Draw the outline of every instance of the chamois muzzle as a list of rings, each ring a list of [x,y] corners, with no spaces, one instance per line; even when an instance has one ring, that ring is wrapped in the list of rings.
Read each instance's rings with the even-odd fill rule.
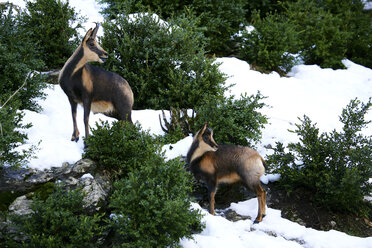
[[[108,54],[105,52],[104,52],[100,55],[99,56],[99,57],[102,62],[101,63],[107,62],[106,61],[108,57]]]

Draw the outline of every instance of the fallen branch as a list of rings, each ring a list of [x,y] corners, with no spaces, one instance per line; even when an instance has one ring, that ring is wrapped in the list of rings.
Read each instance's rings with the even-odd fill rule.
[[[27,75],[25,79],[23,84],[12,94],[0,108],[1,110],[11,99],[12,98],[20,91],[18,90],[22,89],[26,84],[27,80],[29,77],[31,73],[31,70]]]
[[[27,81],[27,80],[31,74],[31,72],[32,71],[28,72],[23,84],[10,96],[0,108],[0,111],[16,94],[26,85]],[[0,132],[3,137],[3,131],[1,121],[0,123]]]

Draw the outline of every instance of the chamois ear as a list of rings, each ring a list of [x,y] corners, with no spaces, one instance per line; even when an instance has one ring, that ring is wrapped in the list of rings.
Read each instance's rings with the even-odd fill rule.
[[[97,21],[96,23],[96,27],[94,28],[92,33],[91,36],[92,39],[96,39],[96,35],[100,25]]]
[[[198,131],[194,136],[194,140],[203,135],[205,130],[206,130],[206,127],[208,123],[206,122],[203,127],[203,128]]]
[[[90,28],[87,32],[83,39],[83,42],[87,41],[91,36],[92,34],[92,28]]]
[[[201,135],[203,135],[207,127],[208,123],[209,122],[206,122],[200,132]]]

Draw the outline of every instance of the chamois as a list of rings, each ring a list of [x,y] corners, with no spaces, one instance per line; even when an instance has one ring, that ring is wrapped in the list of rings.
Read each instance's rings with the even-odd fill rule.
[[[97,22],[95,29],[90,28],[84,37],[81,43],[70,58],[66,62],[61,71],[58,79],[61,87],[67,96],[71,106],[72,117],[73,121],[73,132],[71,140],[77,142],[79,138],[79,131],[77,126],[76,117],[77,104],[82,104],[84,111],[85,137],[89,136],[89,115],[91,110],[95,113],[102,113],[106,115],[120,120],[132,122],[131,117],[131,112],[134,100],[133,93],[130,86],[127,81],[117,74],[112,72],[106,71],[98,67],[86,63],[97,62],[103,63],[108,56],[106,51],[102,49],[96,40],[96,36],[99,26]]]
[[[266,212],[266,191],[261,187],[260,178],[265,172],[265,163],[262,157],[254,150],[248,147],[230,145],[218,144],[213,140],[213,130],[207,127],[207,123],[205,123],[202,129],[197,132],[193,139],[192,144],[187,154],[186,161],[190,168],[196,179],[204,181],[207,185],[209,196],[209,211],[213,216],[215,213],[214,209],[215,199],[215,195],[217,191],[217,187],[219,183],[232,183],[240,181],[248,188],[256,192],[258,199],[258,215],[254,222],[255,223],[261,222]]]

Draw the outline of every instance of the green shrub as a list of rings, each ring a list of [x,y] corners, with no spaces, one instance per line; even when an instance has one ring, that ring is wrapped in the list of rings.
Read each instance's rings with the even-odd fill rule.
[[[181,237],[191,238],[192,231],[201,231],[202,226],[201,221],[201,215],[198,210],[190,210],[191,179],[191,175],[187,173],[179,161],[175,160],[165,162],[161,156],[154,154],[154,156],[146,161],[137,169],[129,173],[128,177],[121,179],[114,184],[114,192],[110,200],[110,207],[115,215],[112,219],[111,225],[116,233],[116,238],[113,243],[119,247],[177,247]]]
[[[22,12],[22,23],[24,28],[29,34],[34,46],[37,48],[39,55],[44,62],[48,69],[55,69],[62,68],[65,62],[72,54],[79,42],[77,29],[81,27],[81,23],[84,19],[79,17],[73,8],[70,6],[68,1],[54,0],[37,0],[35,1],[26,1],[26,5],[27,11]],[[74,26],[71,26],[72,22]]]
[[[31,208],[34,212],[27,216],[12,216],[17,225],[19,234],[23,233],[27,238],[23,243],[21,247],[85,247],[100,247],[98,239],[102,234],[103,228],[99,226],[102,216],[97,214],[90,216],[85,213],[83,197],[79,190],[66,191],[63,187],[57,186],[54,192],[45,200],[39,199],[38,194],[34,199]]]
[[[356,99],[351,101],[341,114],[340,120],[344,125],[342,132],[333,131],[329,133],[319,133],[319,129],[313,124],[309,118],[305,116],[295,131],[300,138],[300,142],[288,144],[288,153],[284,148],[283,144],[279,143],[278,144],[273,155],[269,156],[268,163],[275,167],[274,171],[281,174],[280,185],[290,192],[299,187],[303,187],[311,192],[313,196],[312,200],[316,204],[327,208],[331,210],[342,211],[363,212],[363,199],[365,195],[369,195],[372,190],[372,186],[368,181],[372,176],[372,138],[363,136],[360,132],[370,121],[365,121],[364,116],[372,105],[371,101],[365,104]]]
[[[18,89],[19,91],[9,104],[16,108],[33,110],[34,111],[40,110],[34,99],[39,97],[43,97],[45,95],[40,91],[46,87],[42,80],[42,76],[32,71],[41,69],[45,66],[38,56],[35,45],[31,40],[27,31],[19,20],[20,16],[15,13],[12,5],[0,8],[0,52],[3,56],[0,56],[0,73],[2,76],[0,79],[0,103],[4,104]],[[32,74],[27,75],[32,72]]]
[[[243,38],[240,51],[242,58],[256,65],[262,70],[280,70],[287,72],[293,65],[294,60],[292,54],[298,54],[305,64],[317,64],[322,67],[343,68],[342,59],[346,58],[371,68],[372,60],[370,55],[372,47],[370,46],[372,38],[371,33],[371,12],[364,10],[364,3],[359,0],[348,0],[332,1],[328,0],[316,1],[299,0],[275,1],[249,1],[246,5],[249,20],[256,29],[252,32],[243,31]],[[256,13],[262,13],[261,17]]]
[[[198,117],[195,122],[194,131],[196,131],[202,127],[205,122],[208,122],[210,127],[214,130],[214,137],[217,143],[222,143],[249,146],[251,146],[261,138],[261,130],[267,122],[267,117],[258,111],[266,105],[260,101],[264,98],[259,92],[255,95],[248,96],[243,94],[240,99],[234,100],[233,97],[225,98],[212,98],[204,103],[204,104],[196,108],[196,110]]]
[[[43,77],[39,74],[31,71],[37,70],[43,67],[43,63],[38,57],[34,44],[30,41],[28,33],[24,28],[19,21],[19,14],[14,10],[12,5],[5,4],[0,6],[0,75],[1,73],[0,83],[0,167],[5,164],[10,165],[16,165],[25,164],[32,153],[32,149],[21,151],[13,150],[26,141],[27,137],[22,130],[30,127],[30,125],[22,124],[22,120],[23,114],[17,109],[27,109],[39,112],[40,108],[35,99],[44,97],[43,90],[46,86],[43,81]]]
[[[160,152],[161,146],[155,143],[155,138],[151,136],[148,132],[142,131],[139,124],[134,125],[126,122],[115,121],[111,125],[107,122],[102,122],[96,125],[96,129],[92,129],[92,134],[85,141],[88,148],[86,153],[82,154],[84,158],[89,158],[97,162],[100,169],[112,172],[114,176],[124,176],[129,172],[139,167],[156,153]]]
[[[283,3],[293,0],[285,0],[281,1],[275,0],[263,0],[265,1],[259,0],[249,0],[251,1],[246,1],[245,4],[244,8],[246,9],[246,17],[249,22],[253,22],[251,21],[256,18],[256,14],[258,10],[262,15],[262,16],[266,16],[270,14],[271,13],[280,13],[284,12]]]
[[[241,58],[263,71],[276,71],[280,73],[287,73],[296,63],[296,58],[292,53],[297,53],[299,44],[299,34],[295,29],[295,27],[285,16],[277,14],[268,14],[265,18],[261,18],[259,12],[254,12],[252,21],[255,29],[251,31],[246,30],[242,32],[242,37],[243,37],[239,53]]]
[[[31,158],[34,151],[36,147],[34,146],[28,149],[24,149],[20,151],[16,149],[21,144],[25,143],[27,139],[27,135],[23,132],[19,131],[31,127],[31,124],[23,125],[22,122],[23,114],[14,110],[10,107],[4,107],[0,109],[0,167],[5,165],[9,166],[20,166],[26,164],[29,158]]]
[[[342,28],[344,24],[343,18],[326,10],[323,6],[315,1],[300,0],[293,2],[289,2],[287,7],[286,14],[288,21],[296,25],[296,30],[300,33],[301,45],[301,54],[306,64],[316,64],[322,67],[343,68],[341,60],[345,58],[347,50],[347,45],[352,35],[352,30]]]
[[[203,38],[193,22],[183,18],[169,20],[168,24],[163,24],[152,14],[127,15],[124,8],[121,14],[116,16],[115,22],[107,20],[103,25],[105,32],[102,41],[102,46],[109,51],[113,52],[114,56],[109,58],[105,65],[108,69],[116,72],[126,78],[132,88],[136,100],[134,108],[141,109],[147,108],[156,109],[167,109],[171,107],[190,108],[201,99],[208,95],[221,95],[223,91],[223,86],[225,79],[224,75],[218,70],[218,65],[211,59],[204,56],[203,43]]]
[[[89,150],[83,155],[98,162],[99,169],[111,171],[114,186],[109,205],[114,216],[109,224],[114,232],[112,245],[120,247],[161,247],[176,246],[181,238],[185,236],[190,237],[192,229],[201,230],[201,217],[198,211],[190,209],[191,177],[177,160],[165,162],[158,141],[147,132],[142,131],[140,125],[127,123],[115,122],[111,125],[106,122],[97,125],[96,129],[92,130],[92,134],[85,141]]]
[[[165,0],[165,1],[158,0],[152,1],[147,0],[137,1],[126,1],[108,0],[101,0],[100,2],[107,4],[107,8],[104,9],[104,13],[109,16],[113,14],[121,13],[121,9],[124,5],[130,9],[131,13],[136,13],[144,11],[151,11],[156,13],[162,18],[167,21],[172,17],[177,16],[181,16],[191,10],[195,16],[198,16],[200,21],[196,25],[203,29],[203,34],[207,39],[206,50],[211,53],[220,56],[225,56],[230,54],[234,51],[236,43],[232,37],[238,32],[241,25],[245,23],[245,16],[246,12],[244,6],[246,1],[238,0],[226,0],[204,1],[200,0],[178,1]]]
[[[356,63],[372,68],[372,57],[368,55],[372,53],[372,46],[369,44],[372,44],[372,21],[371,23],[372,12],[364,10],[365,1],[357,0],[341,0],[337,1],[323,0],[322,2],[325,9],[326,10],[337,16],[342,20],[342,24],[340,27],[341,30],[348,32],[352,36],[346,40],[347,44],[347,50],[345,56],[346,57]]]

